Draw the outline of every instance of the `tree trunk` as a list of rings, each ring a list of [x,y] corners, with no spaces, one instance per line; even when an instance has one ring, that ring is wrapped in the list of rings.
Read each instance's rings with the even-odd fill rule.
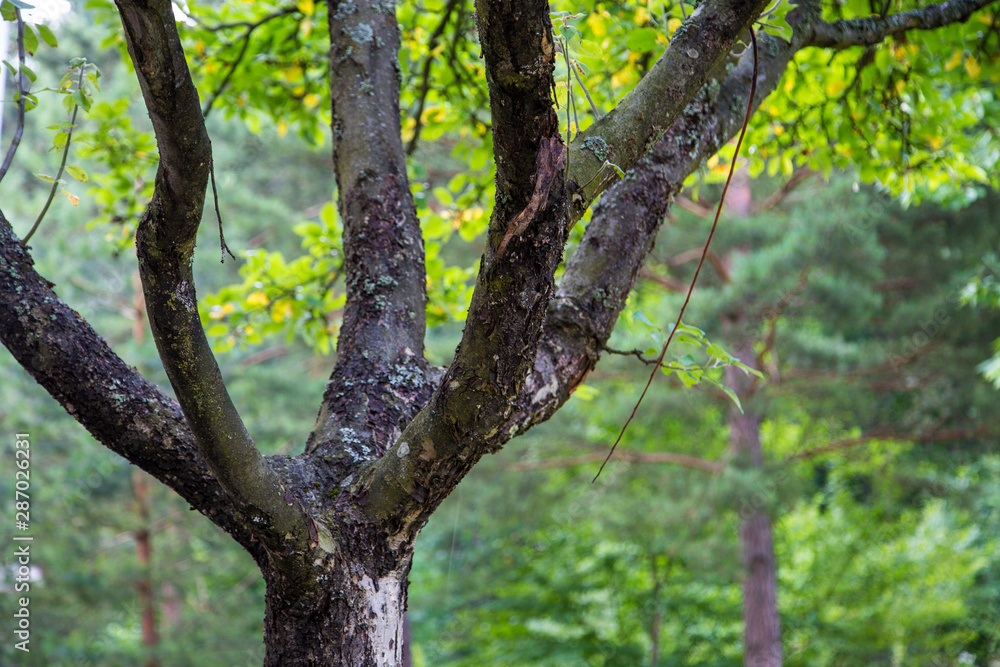
[[[746,569],[744,584],[744,637],[745,647],[744,664],[748,667],[779,667],[782,663],[780,624],[776,603],[776,570],[770,517],[763,513],[756,513],[740,527],[741,552]]]
[[[159,661],[155,654],[159,641],[159,635],[157,630],[151,558],[152,547],[150,529],[149,500],[150,486],[148,478],[141,470],[135,469],[132,476],[134,495],[139,522],[139,527],[134,533],[140,575],[136,583],[141,610],[141,621],[142,643],[148,649],[147,667],[159,667]]]
[[[396,561],[395,569],[371,572],[371,553],[364,557],[365,563],[340,560],[345,554],[339,553],[325,566],[316,569],[307,595],[296,595],[290,591],[290,586],[273,570],[265,572],[266,600],[264,637],[265,645],[265,667],[288,667],[341,665],[353,667],[402,667],[404,660],[404,620],[407,590],[407,578],[413,553],[408,551],[403,558],[384,558],[383,562]]]
[[[776,567],[770,518],[761,508],[756,498],[750,498],[739,510],[744,521],[739,530],[741,553],[745,568],[744,577],[744,639],[745,647],[744,664],[748,667],[780,667],[782,662],[780,624],[776,603]],[[735,376],[744,374],[727,369],[731,385],[744,403],[744,413],[732,405],[729,414],[730,437],[732,450],[739,464],[760,468],[763,460],[760,436],[760,415],[754,412],[750,401],[752,389],[747,377],[738,380]],[[745,363],[756,368],[750,345],[736,352]]]

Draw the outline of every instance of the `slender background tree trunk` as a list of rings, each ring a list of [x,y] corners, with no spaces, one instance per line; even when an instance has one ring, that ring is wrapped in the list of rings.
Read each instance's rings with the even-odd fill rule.
[[[779,667],[782,662],[780,624],[776,602],[776,570],[771,521],[763,506],[763,498],[753,494],[740,508],[742,523],[739,530],[741,553],[744,565],[744,639],[745,647],[744,664],[748,667]],[[760,429],[761,417],[753,410],[752,396],[753,378],[747,377],[742,371],[729,367],[727,371],[727,381],[743,402],[744,413],[734,405],[729,410],[730,444],[738,465],[761,468],[763,463]],[[751,343],[744,341],[735,348],[737,356],[745,363],[753,368],[757,366]]]

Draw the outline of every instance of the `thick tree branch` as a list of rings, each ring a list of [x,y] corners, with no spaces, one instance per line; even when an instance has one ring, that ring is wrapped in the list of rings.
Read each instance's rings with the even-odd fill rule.
[[[574,219],[578,218],[604,189],[616,180],[615,171],[604,164],[609,161],[626,171],[632,168],[663,135],[721,63],[727,58],[737,39],[766,8],[768,0],[705,0],[674,34],[669,47],[633,90],[611,111],[574,139],[570,147],[570,165],[568,181],[575,190],[572,203]]]
[[[748,53],[719,86],[705,86],[649,154],[618,183],[601,196],[579,247],[569,262],[549,312],[535,364],[509,424],[513,436],[552,416],[597,363],[645,258],[653,244],[673,197],[681,190],[685,178],[738,132],[743,118],[753,65]],[[768,35],[761,40],[756,106],[774,91],[798,45]],[[793,26],[804,22],[805,9],[801,6],[788,17]]]
[[[270,552],[280,554],[289,549],[301,549],[309,540],[306,518],[297,505],[289,503],[277,475],[256,448],[231,401],[200,322],[193,279],[192,260],[212,160],[211,149],[198,97],[185,61],[170,3],[163,0],[152,3],[117,0],[129,49],[156,136],[160,160],[152,201],[141,219],[136,236],[139,265],[151,328],[163,364],[201,453],[223,488],[230,494],[239,513]]]
[[[105,341],[52,291],[52,286],[35,272],[31,258],[0,213],[0,339],[30,375],[101,443],[158,479],[225,530],[261,562],[262,550],[251,534],[235,517],[232,503],[202,457],[178,405],[114,354]]]
[[[533,191],[539,140],[559,132],[551,95],[555,57],[555,49],[547,0],[480,0],[476,5],[476,20],[481,42],[489,91],[496,170],[497,194],[494,221],[506,222],[528,206]],[[499,240],[491,238],[491,246],[496,247]]]
[[[931,30],[955,23],[965,22],[974,12],[996,2],[996,0],[950,0],[942,3],[883,17],[876,16],[827,22],[820,21],[814,24],[812,37],[803,45],[837,49],[842,49],[854,46],[871,46],[879,43],[890,36],[900,34],[910,30]]]
[[[515,0],[477,4],[477,19],[489,83],[497,170],[497,197],[463,338],[452,364],[438,389],[391,450],[355,480],[351,491],[367,518],[394,520],[394,530],[415,531],[483,454],[495,445],[531,365],[566,238],[568,214],[564,195],[565,149],[559,137],[551,95],[555,52],[545,0]]]
[[[338,358],[307,450],[333,447],[348,448],[358,460],[379,456],[413,416],[412,402],[423,404],[426,368],[423,358],[426,294],[423,240],[408,182],[400,127],[398,53],[399,29],[392,6],[376,0],[328,2],[331,43],[330,60],[333,136],[333,151],[344,240],[347,300],[338,345]],[[359,401],[358,390],[366,397]]]

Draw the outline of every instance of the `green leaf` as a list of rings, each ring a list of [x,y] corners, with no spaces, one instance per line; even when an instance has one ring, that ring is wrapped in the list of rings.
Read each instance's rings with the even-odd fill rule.
[[[648,319],[642,311],[635,311],[633,318],[637,319],[652,328],[660,331],[660,327]]]
[[[57,182],[55,178],[44,174],[38,173],[33,174],[38,178],[46,182],[52,183]]]
[[[638,53],[642,53],[653,50],[657,45],[657,39],[659,31],[653,28],[645,27],[643,28],[638,28],[630,32],[626,42],[626,47],[633,52]]]
[[[579,46],[580,53],[599,58],[604,58],[604,51],[599,45],[592,41],[586,39],[582,39]]]
[[[13,22],[17,19],[15,5],[5,0],[0,6],[0,17],[7,21]]]
[[[41,38],[49,47],[56,47],[58,43],[57,39],[49,27],[43,24],[35,25]]]
[[[687,367],[694,366],[696,363],[693,357],[689,354],[686,354],[682,356],[675,356],[678,363],[682,365]]]
[[[453,203],[453,198],[449,190],[443,187],[435,187],[432,191],[439,203],[446,207],[450,207]]]
[[[91,101],[83,91],[77,89],[72,95],[72,99],[74,103],[80,107],[85,111],[89,111],[91,105]]]
[[[719,383],[713,383],[721,390],[731,399],[741,413],[743,413],[743,409],[739,398],[733,390],[727,386],[723,384]]]
[[[26,76],[29,81],[33,83],[37,80],[37,75],[31,68],[26,65],[22,65],[22,71]]]
[[[710,343],[706,348],[706,352],[710,355],[718,358],[725,359],[730,356],[725,350],[718,345],[714,343]]]
[[[9,3],[22,10],[34,9],[35,6],[27,3],[22,0],[5,0],[5,3]]]
[[[38,38],[31,26],[32,25],[24,24],[24,46],[25,50],[28,54],[33,55],[37,49],[39,43]]]

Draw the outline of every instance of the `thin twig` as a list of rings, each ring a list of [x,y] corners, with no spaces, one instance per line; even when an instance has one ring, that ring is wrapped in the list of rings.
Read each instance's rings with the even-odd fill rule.
[[[24,33],[24,23],[21,17],[19,9],[15,8],[15,14],[17,22],[18,32],[17,38],[19,65],[17,81],[18,102],[17,113],[17,123],[14,136],[0,168],[0,182],[5,176],[11,165],[23,134],[27,88],[25,84],[24,64],[25,60]]]
[[[647,365],[652,365],[658,363],[653,359],[648,359],[644,356],[643,352],[637,349],[629,350],[618,350],[610,347],[605,344],[601,348],[610,354],[625,356],[634,356]],[[668,370],[701,371],[706,371],[718,367],[714,366],[684,366],[671,363],[661,363],[660,367]]]
[[[574,63],[575,67],[573,68],[573,72],[583,91],[592,109],[595,119],[600,119],[602,115],[596,106],[591,96],[578,71],[579,65],[578,63]]]
[[[47,200],[44,206],[33,225],[21,242],[23,246],[27,246],[28,242],[38,228],[47,213],[54,198],[67,162],[68,155],[73,132],[79,107],[75,102],[70,120],[70,126],[67,131],[67,135],[59,168],[54,180]],[[77,91],[82,90],[86,68],[86,61],[81,66]]]
[[[223,231],[223,226],[222,222],[214,171],[214,157],[210,166],[210,178],[213,194],[214,205],[217,216],[220,236],[220,263],[224,263],[225,254],[228,253],[234,261],[236,258],[225,242]]]
[[[624,450],[618,453],[622,460],[632,463],[657,464],[671,464],[703,470],[713,473],[720,473],[725,468],[722,463],[710,461],[687,455],[664,452],[636,452],[628,450]],[[536,461],[516,463],[505,467],[509,471],[524,471],[551,468],[562,468],[588,464],[602,460],[602,454],[598,453],[573,457],[550,459],[544,459]]]
[[[739,136],[727,179],[725,184],[711,229],[706,242],[702,256],[689,287],[687,295],[678,315],[677,319],[659,355],[656,365],[630,415],[592,482],[595,482],[607,464],[624,435],[628,426],[635,416],[642,401],[650,387],[659,367],[662,363],[668,348],[681,323],[682,319],[690,300],[699,275],[708,253],[709,246],[716,230],[726,196],[734,171],[740,148],[752,113],[757,81],[759,56],[755,32],[751,25],[750,32],[753,50],[754,64],[750,91],[745,119]]]
[[[422,68],[420,90],[418,94],[418,104],[413,116],[415,120],[414,133],[407,145],[405,151],[407,155],[412,155],[417,146],[423,125],[422,116],[428,93],[430,89],[430,71],[434,58],[433,53],[451,17],[452,12],[458,4],[458,0],[450,0],[446,6],[441,20],[427,41],[427,55],[424,60]],[[456,23],[456,32],[462,27]]]
[[[299,12],[298,8],[288,8],[268,15],[253,23],[241,22],[229,24],[221,24],[208,30],[216,30],[235,27],[245,27],[246,29],[242,38],[243,42],[240,51],[231,65],[229,70],[218,87],[212,94],[203,111],[203,115],[206,119],[215,103],[227,87],[232,76],[247,52],[252,34],[257,28],[274,19]]]
[[[570,146],[571,126],[571,109],[572,101],[570,65],[568,51],[568,41],[564,38],[562,39],[563,53],[567,68],[567,102],[566,106],[567,124],[567,130],[566,145]],[[567,175],[568,173],[568,161],[567,159]]]

